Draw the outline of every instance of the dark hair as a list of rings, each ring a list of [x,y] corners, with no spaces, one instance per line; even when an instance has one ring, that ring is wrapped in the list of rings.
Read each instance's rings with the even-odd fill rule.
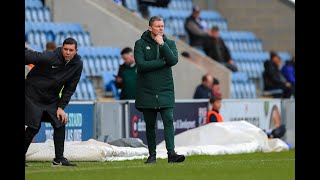
[[[200,12],[201,10],[199,6],[198,5],[194,5],[192,8],[192,12]]]
[[[126,48],[123,48],[120,54],[122,55],[125,54],[132,52],[133,52],[132,48],[128,47],[124,47]]]
[[[270,58],[270,60],[274,59],[272,58],[279,55],[274,51],[272,50],[269,52]]]
[[[219,85],[220,83],[218,79],[214,78],[213,83],[213,85]]]
[[[215,101],[222,100],[222,98],[217,96],[212,96],[209,101],[210,103],[214,103]]]
[[[68,38],[63,41],[63,45],[68,44],[74,44],[75,45],[75,49],[77,49],[77,41],[74,39],[70,37]]]
[[[149,21],[149,26],[151,26],[152,25],[154,21],[163,21],[163,18],[159,16],[152,16]]]
[[[46,50],[52,50],[56,49],[57,46],[56,45],[54,42],[47,42],[46,45]]]
[[[207,74],[206,74],[202,76],[202,82],[207,81]]]
[[[211,29],[212,30],[219,31],[219,27],[217,25],[213,25]]]

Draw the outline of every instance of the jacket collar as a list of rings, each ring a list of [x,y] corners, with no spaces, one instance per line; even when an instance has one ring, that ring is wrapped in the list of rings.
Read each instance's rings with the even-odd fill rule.
[[[156,42],[152,39],[151,35],[151,31],[147,30],[142,34],[141,38],[146,41],[151,43],[155,43],[156,45]],[[166,42],[167,38],[164,33],[163,38],[164,42]]]

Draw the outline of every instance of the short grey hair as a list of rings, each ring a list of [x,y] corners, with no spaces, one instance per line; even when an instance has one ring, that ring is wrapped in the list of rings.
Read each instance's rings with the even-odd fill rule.
[[[163,21],[163,18],[159,16],[152,16],[149,21],[149,26],[151,26],[152,25],[154,21]]]

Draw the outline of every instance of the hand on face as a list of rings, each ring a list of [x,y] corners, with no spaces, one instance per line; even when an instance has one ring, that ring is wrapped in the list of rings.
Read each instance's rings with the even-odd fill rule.
[[[162,44],[164,41],[163,40],[163,36],[158,34],[159,35],[156,35],[154,39],[158,44]]]

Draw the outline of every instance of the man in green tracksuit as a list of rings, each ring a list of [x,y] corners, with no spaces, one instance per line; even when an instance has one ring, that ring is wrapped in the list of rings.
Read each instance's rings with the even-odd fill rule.
[[[135,42],[134,51],[134,56],[137,66],[137,71],[136,98],[135,105],[138,110],[143,112],[145,123],[146,121],[146,133],[149,152],[149,156],[145,164],[156,163],[156,138],[155,129],[157,112],[160,112],[164,126],[164,133],[169,163],[178,162],[182,162],[185,160],[185,156],[176,154],[174,144],[173,110],[175,101],[173,80],[171,67],[178,63],[178,52],[174,41],[167,38],[164,34],[164,24],[163,19],[159,16],[152,16],[149,21],[149,29],[142,34],[141,38]]]

